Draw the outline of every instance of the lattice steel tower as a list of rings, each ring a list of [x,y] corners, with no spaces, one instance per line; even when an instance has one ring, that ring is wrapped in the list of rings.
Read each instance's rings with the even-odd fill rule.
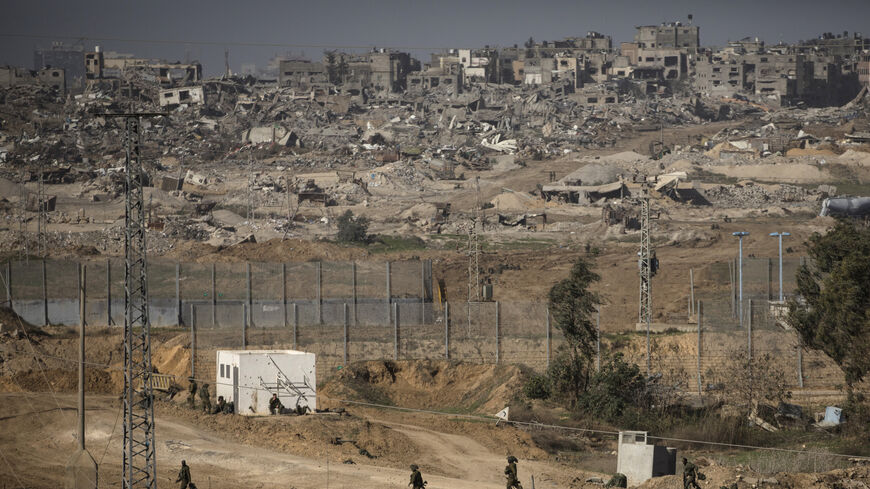
[[[650,354],[650,325],[652,321],[652,301],[651,280],[653,273],[653,258],[650,240],[650,197],[647,189],[644,189],[641,198],[641,233],[639,259],[640,294],[639,301],[639,322],[646,325],[646,343],[647,353],[646,357],[647,375],[651,375]]]
[[[468,302],[481,302],[480,263],[480,242],[478,224],[481,221],[479,176],[476,179],[476,201],[471,220],[471,226],[469,230],[467,251],[468,257]]]
[[[150,328],[148,316],[146,262],[146,212],[143,195],[144,175],[140,151],[140,117],[147,114],[120,114],[126,122],[125,140],[126,152],[125,264],[124,379],[123,476],[123,489],[156,489],[156,454],[154,425]]]

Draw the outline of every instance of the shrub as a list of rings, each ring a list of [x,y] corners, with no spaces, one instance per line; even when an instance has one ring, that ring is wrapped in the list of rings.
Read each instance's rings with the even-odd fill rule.
[[[586,391],[580,396],[578,407],[586,412],[610,420],[614,420],[622,416],[627,407],[632,406],[642,409],[648,407],[649,396],[645,378],[636,364],[629,363],[622,359],[622,354],[617,354],[601,365],[601,370],[591,377]]]
[[[546,399],[550,397],[550,382],[547,376],[536,374],[527,380],[523,387],[523,392],[526,397],[530,399]]]
[[[369,219],[364,217],[355,217],[351,211],[347,210],[345,213],[338,217],[337,222],[338,231],[337,236],[338,241],[353,243],[367,243],[369,238],[367,233],[369,224]]]

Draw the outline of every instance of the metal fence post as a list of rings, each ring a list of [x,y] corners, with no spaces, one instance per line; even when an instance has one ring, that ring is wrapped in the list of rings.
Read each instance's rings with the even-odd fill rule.
[[[449,303],[445,301],[444,306],[444,315],[445,337],[445,358],[448,359],[450,358],[449,353]]]
[[[242,350],[246,349],[247,345],[247,338],[246,334],[247,330],[248,310],[248,305],[243,303],[243,309],[242,334]]]
[[[316,315],[316,324],[322,324],[322,311],[323,307],[322,294],[322,262],[318,261],[315,265],[316,277],[316,298],[317,302]]]
[[[293,302],[293,340],[294,350],[298,349],[298,308],[297,303]]]
[[[343,365],[347,365],[348,361],[348,307],[347,303],[344,303],[343,308],[343,313],[344,335],[344,348]]]
[[[694,281],[693,268],[690,268],[690,308],[691,306],[690,314],[690,318],[695,316],[696,312],[695,307]]]
[[[248,262],[246,262],[246,321],[246,325],[253,325],[252,310],[252,301],[251,284],[252,280],[251,275],[251,264]]]
[[[43,326],[47,326],[49,324],[48,315],[48,301],[47,292],[46,269],[46,262],[44,258],[41,262],[42,266],[42,282],[43,304]]]
[[[703,303],[698,300],[697,307],[697,361],[696,365],[697,377],[697,388],[699,396],[701,395],[702,391],[701,366],[702,331],[703,321]]]
[[[215,328],[216,326],[216,309],[217,305],[216,282],[216,264],[212,262],[211,277],[211,289],[212,309],[211,313],[212,319],[212,327]]]
[[[394,360],[398,360],[399,356],[399,330],[398,303],[393,303],[393,315],[394,337]]]
[[[281,273],[282,285],[282,301],[283,327],[286,328],[288,324],[287,311],[287,303],[286,280],[286,263],[282,263]]]
[[[78,265],[79,305],[79,318],[81,328],[85,327],[86,319],[85,317],[86,313],[86,265],[79,263]]]
[[[550,365],[551,355],[551,325],[549,307],[548,305],[546,308],[546,322],[545,326],[546,340],[546,363],[548,369]]]
[[[391,311],[391,262],[387,261],[386,264],[386,294],[387,316],[387,320],[389,323]]]
[[[753,315],[753,300],[749,298],[748,302],[747,321],[747,332],[748,336],[747,340],[748,352],[748,358],[751,362],[752,358],[752,329],[753,323],[752,319]]]
[[[734,265],[733,260],[729,260],[729,274],[731,297],[731,303],[732,317],[736,317],[735,297],[736,297],[734,273]]]
[[[176,311],[177,319],[176,317],[177,326],[183,326],[183,313],[180,295],[180,263],[176,263],[175,268],[175,291]]]
[[[106,280],[107,314],[107,325],[109,326],[113,325],[112,312],[112,306],[111,283],[111,263],[110,259],[106,259]],[[179,311],[179,317],[181,314]]]
[[[353,314],[354,324],[358,325],[357,288],[357,272],[356,261],[352,261],[351,265],[352,269],[352,294]]]
[[[500,360],[500,306],[498,300],[495,303],[495,361],[497,365]]]
[[[190,326],[191,344],[191,377],[195,377],[195,363],[197,347],[196,342],[196,338],[195,321],[193,320],[195,308],[195,304],[191,304],[191,316],[192,318]]]

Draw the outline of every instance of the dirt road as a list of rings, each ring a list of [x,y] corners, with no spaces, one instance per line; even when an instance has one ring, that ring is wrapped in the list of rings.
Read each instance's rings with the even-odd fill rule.
[[[178,419],[157,416],[158,483],[162,487],[172,486],[181,460],[186,460],[191,467],[193,479],[201,489],[294,487],[298,488],[349,487],[362,488],[406,487],[408,470],[361,464],[344,464],[336,452],[335,459],[313,459],[235,443],[230,437],[186,424]],[[31,488],[55,488],[63,485],[64,466],[75,445],[75,395],[59,394],[56,403],[50,394],[3,393],[0,397],[0,477]],[[495,453],[472,439],[461,435],[443,433],[413,425],[381,422],[408,437],[422,449],[427,466],[438,466],[441,474],[423,473],[431,489],[444,488],[466,489],[502,487],[503,454]],[[118,418],[118,404],[112,396],[93,396],[88,399],[86,439],[88,450],[100,464],[100,487],[120,487],[122,423]],[[542,475],[536,477],[536,487],[548,487],[545,481],[555,476],[544,473],[554,471],[544,463],[521,464],[521,477],[526,484],[533,469]],[[558,480],[565,480],[564,468],[557,466]]]

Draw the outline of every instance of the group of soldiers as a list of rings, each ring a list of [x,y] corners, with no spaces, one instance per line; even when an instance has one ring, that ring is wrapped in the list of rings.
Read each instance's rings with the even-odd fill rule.
[[[219,396],[216,403],[212,405],[210,397],[209,384],[205,383],[200,388],[193,377],[188,378],[189,383],[188,388],[188,396],[186,400],[187,404],[190,409],[196,409],[196,404],[195,400],[197,393],[199,393],[201,408],[206,414],[230,414],[234,411],[232,405],[226,402],[223,396]]]
[[[508,463],[504,470],[504,472],[506,479],[506,489],[523,489],[518,477],[517,468],[518,459],[510,454],[507,458]],[[413,489],[424,489],[427,484],[423,479],[420,471],[418,465],[412,464],[410,468],[412,472],[410,476],[410,481],[408,485]]]
[[[294,409],[287,409],[275,393],[274,392],[269,403],[269,410],[271,415],[282,414],[290,414],[303,415],[311,411],[310,406],[297,404]]]
[[[683,489],[701,489],[697,481],[704,478],[695,465],[691,463],[685,458],[683,458]],[[506,489],[523,489],[518,477],[517,467],[518,459],[511,454],[507,458],[508,463],[504,470],[506,481]],[[180,483],[180,489],[197,489],[191,482],[190,470],[185,460],[181,460],[181,469],[175,483]],[[424,489],[428,481],[424,481],[418,465],[413,464],[409,465],[411,470],[409,486],[413,489]]]

